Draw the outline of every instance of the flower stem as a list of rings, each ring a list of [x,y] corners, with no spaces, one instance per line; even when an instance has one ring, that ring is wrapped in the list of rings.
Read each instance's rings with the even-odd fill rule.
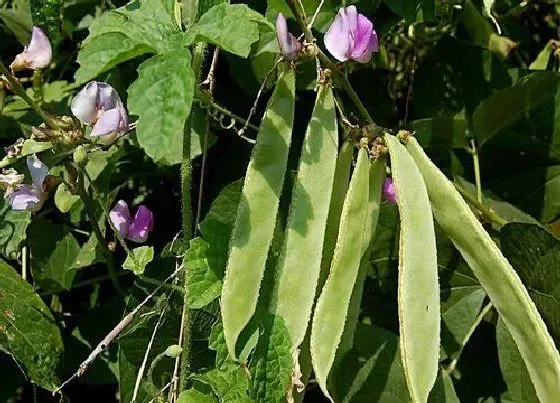
[[[193,115],[204,111],[194,104],[190,115],[185,124],[183,142],[183,151],[181,169],[182,213],[182,230],[184,243],[188,244],[192,237],[192,223],[193,219],[191,195],[192,179],[191,150],[191,130]],[[179,386],[179,392],[184,391],[190,372],[191,337],[190,310],[188,307],[189,288],[188,279],[189,281],[188,273],[185,272],[183,276],[184,302],[182,315],[181,344],[182,349],[180,365]],[[194,48],[192,63],[193,70],[195,75],[195,87],[198,88],[206,46],[204,43],[198,43]]]
[[[78,172],[78,194],[84,204],[94,233],[98,243],[102,250],[106,260],[107,266],[112,283],[118,292],[124,297],[127,297],[119,282],[112,253],[111,252],[108,247],[105,239],[98,224],[99,217],[97,215],[92,201],[85,188],[83,171],[80,169]]]
[[[14,77],[2,62],[0,60],[0,74],[4,76],[6,81],[8,82],[11,88],[10,88],[15,94],[19,96],[40,116],[47,126],[53,129],[58,129],[59,126],[53,117],[48,114],[41,109],[39,105],[28,96],[25,90],[18,80]]]

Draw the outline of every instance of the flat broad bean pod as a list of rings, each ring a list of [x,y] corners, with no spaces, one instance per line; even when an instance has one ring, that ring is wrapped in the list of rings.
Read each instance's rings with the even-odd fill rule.
[[[311,119],[307,129],[292,197],[289,215],[285,232],[285,240],[279,263],[271,309],[272,313],[282,317],[290,335],[293,349],[299,346],[304,339],[311,314],[318,279],[321,268],[322,249],[332,190],[338,151],[338,128],[332,88],[323,84],[319,89]]]
[[[389,149],[392,176],[396,190],[400,221],[398,292],[398,303],[401,356],[410,395],[414,402],[426,402],[437,377],[440,345],[440,306],[437,257],[435,234],[430,202],[424,181],[414,161],[396,136],[386,135],[385,140]]]
[[[451,239],[482,285],[512,336],[526,365],[540,402],[558,402],[560,389],[560,357],[553,340],[520,278],[472,212],[467,204],[452,184],[427,156],[414,138],[410,138],[407,145],[408,150],[419,168],[427,187],[435,219]]]
[[[293,69],[287,69],[280,76],[268,105],[257,136],[257,140],[246,173],[245,180],[230,243],[230,247],[221,300],[221,307],[224,335],[229,353],[232,357],[236,357],[235,348],[238,337],[253,315],[256,309],[261,282],[264,274],[266,262],[274,231],[280,196],[284,181],[293,124],[295,97],[295,77]]]
[[[366,149],[362,148],[359,152],[358,159],[350,184],[343,208],[338,237],[328,278],[317,301],[312,323],[310,344],[311,356],[317,382],[326,396],[333,401],[327,389],[327,378],[331,369],[343,333],[353,288],[356,280],[362,255],[362,248],[367,217],[369,193],[369,157]]]

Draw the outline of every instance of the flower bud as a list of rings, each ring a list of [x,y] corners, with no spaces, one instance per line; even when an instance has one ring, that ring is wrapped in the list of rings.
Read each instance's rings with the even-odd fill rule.
[[[88,157],[87,152],[84,147],[81,145],[74,150],[73,155],[73,160],[78,166],[82,167],[86,165],[88,161]]]
[[[388,201],[391,204],[396,204],[397,196],[395,187],[392,178],[388,177],[384,180],[383,187],[383,195],[384,199]]]
[[[298,52],[301,48],[301,44],[297,40],[295,36],[288,31],[287,24],[286,20],[282,13],[279,13],[276,22],[277,39],[281,54],[288,59],[292,60],[296,58]]]

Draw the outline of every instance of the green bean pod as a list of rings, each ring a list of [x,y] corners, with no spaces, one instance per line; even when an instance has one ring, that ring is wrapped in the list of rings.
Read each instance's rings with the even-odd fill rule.
[[[560,357],[553,340],[520,278],[450,181],[445,176],[430,160],[414,138],[410,138],[407,147],[424,178],[428,191],[435,219],[451,239],[482,285],[512,336],[526,365],[540,402],[558,401],[560,386]]]
[[[293,124],[295,97],[295,77],[293,69],[287,69],[280,76],[268,105],[258,133],[257,140],[247,170],[244,184],[235,222],[230,241],[230,248],[221,299],[221,307],[224,335],[229,353],[232,357],[236,357],[235,347],[239,335],[255,312],[269,249],[273,237],[280,196],[284,181]]]
[[[430,202],[424,181],[414,161],[405,148],[395,136],[386,135],[385,140],[389,149],[392,176],[396,191],[400,220],[398,293],[398,303],[401,359],[403,364],[408,387],[413,402],[426,402],[437,377],[438,369],[440,338],[440,305],[435,234]]]
[[[311,356],[317,382],[326,396],[332,401],[326,383],[343,333],[353,288],[356,280],[362,255],[362,247],[364,240],[364,230],[367,221],[369,178],[369,159],[367,150],[363,148],[359,151],[358,160],[349,187],[342,211],[338,237],[328,278],[317,301],[312,323],[310,343]]]
[[[292,200],[286,228],[283,250],[280,257],[271,309],[272,313],[282,317],[290,335],[292,348],[299,346],[304,339],[312,308],[321,266],[323,243],[332,190],[338,151],[338,129],[332,87],[323,85],[319,88],[313,113],[307,129],[292,196]]]

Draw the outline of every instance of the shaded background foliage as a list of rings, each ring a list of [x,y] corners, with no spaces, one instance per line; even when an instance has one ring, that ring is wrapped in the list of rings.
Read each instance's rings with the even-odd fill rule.
[[[350,80],[376,122],[389,128],[411,128],[442,169],[469,193],[474,195],[474,169],[469,140],[474,139],[478,145],[485,202],[506,220],[516,222],[492,233],[531,293],[557,344],[560,331],[558,276],[560,219],[560,122],[558,58],[554,55],[537,71],[528,69],[549,41],[558,38],[560,10],[555,1],[495,0],[492,11],[504,35],[519,43],[507,56],[479,42],[464,14],[468,1],[361,0],[353,3],[376,24],[382,49],[371,65],[347,67]],[[175,266],[169,248],[187,249],[180,239],[170,246],[180,229],[179,167],[148,158],[134,132],[117,149],[91,157],[88,168],[102,194],[109,200],[119,198],[151,206],[157,220],[150,241],[160,256],[147,268],[148,280],[123,271],[121,283],[137,291],[130,302],[120,298],[108,280],[80,201],[73,203],[65,215],[50,201],[32,223],[30,213],[11,212],[4,200],[0,208],[0,253],[16,268],[21,264],[21,246],[26,244],[31,251],[32,283],[50,309],[62,333],[64,354],[57,373],[62,380],[70,375],[97,342],[117,323],[124,308],[143,295],[137,288],[150,289],[150,278],[163,279]],[[214,323],[219,316],[217,304],[229,238],[240,189],[252,146],[211,120],[211,136],[204,163],[200,154],[205,142],[200,137],[193,165],[193,210],[201,221],[200,233],[186,254],[196,293],[190,306],[196,307],[193,370],[211,369],[225,348]],[[355,345],[333,377],[334,393],[341,401],[405,401],[407,394],[398,354],[398,327],[396,296],[398,213],[395,206],[383,205],[364,295]],[[530,401],[521,391],[533,386],[518,368],[520,359],[505,329],[491,313],[484,319],[462,351],[451,381],[461,401]],[[126,1],[64,1],[59,13],[49,15],[62,27],[51,36],[55,49],[54,67],[44,73],[41,104],[51,113],[69,114],[69,102],[76,89],[77,55],[92,23],[105,11],[124,5]],[[460,346],[486,299],[481,287],[448,240],[438,232],[438,255],[443,306],[442,361],[447,365],[459,354]],[[108,352],[84,377],[66,389],[69,400],[114,401],[118,389],[123,400],[130,395],[138,364],[157,316],[150,315]],[[258,42],[254,43],[247,59],[221,51],[216,72],[215,100],[235,114],[246,117],[261,83],[277,58],[275,32],[263,28]],[[29,39],[31,16],[27,0],[1,1],[0,16],[0,55],[7,65]],[[297,65],[297,108],[289,168],[294,171],[314,100],[315,69],[312,63]],[[8,146],[40,122],[19,98],[1,93],[0,142]],[[0,400],[12,399],[50,401],[49,393],[32,387],[7,353],[0,356]],[[138,67],[150,57],[141,55],[102,72],[97,78],[114,86],[125,102],[130,85],[138,78]],[[159,351],[174,342],[180,301],[161,297],[155,304],[167,304],[172,314],[161,331]],[[290,14],[283,0],[243,2],[273,22],[278,11]],[[315,27],[325,33],[341,2],[326,0]],[[199,382],[221,392],[220,372],[216,368],[200,376]],[[322,401],[322,394],[311,385],[305,401]],[[481,2],[472,1],[487,25],[493,28]],[[193,23],[188,1],[183,4],[184,25]],[[303,0],[307,13],[312,14],[319,1]],[[357,121],[357,115],[349,105],[345,112],[351,121]],[[374,362],[374,368],[364,377],[364,361]],[[158,366],[157,384],[170,366]],[[261,116],[269,91],[258,105],[257,116]],[[117,248],[116,257],[122,262],[126,255]],[[436,390],[432,393],[434,401],[443,401]],[[194,140],[205,130],[195,127]],[[280,213],[286,214],[287,204],[284,200]]]

